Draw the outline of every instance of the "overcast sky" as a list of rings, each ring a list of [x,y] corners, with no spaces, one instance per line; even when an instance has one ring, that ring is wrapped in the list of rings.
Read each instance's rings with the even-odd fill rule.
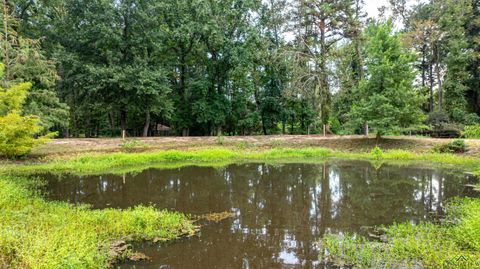
[[[366,11],[370,17],[377,17],[378,15],[378,8],[382,6],[388,6],[388,0],[365,0],[365,7]]]

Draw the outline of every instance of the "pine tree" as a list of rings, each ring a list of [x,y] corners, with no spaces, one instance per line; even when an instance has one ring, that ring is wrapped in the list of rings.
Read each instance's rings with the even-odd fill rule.
[[[364,122],[377,131],[377,140],[382,135],[421,123],[423,115],[420,109],[420,99],[417,92],[413,89],[413,80],[415,75],[411,67],[413,59],[413,55],[403,48],[401,42],[400,35],[393,33],[392,21],[386,22],[373,22],[365,29],[366,43],[366,79],[362,81],[356,94],[358,101],[353,104],[349,117],[350,123],[356,126],[361,126]]]

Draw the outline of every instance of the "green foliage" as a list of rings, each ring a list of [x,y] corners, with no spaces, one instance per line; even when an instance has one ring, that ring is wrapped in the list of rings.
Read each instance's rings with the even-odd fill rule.
[[[462,135],[464,138],[471,139],[480,139],[480,125],[478,124],[476,125],[468,125],[464,127],[464,132],[463,130]]]
[[[115,240],[127,237],[137,240],[151,240],[156,239],[166,240],[193,233],[195,228],[191,222],[183,215],[141,206],[126,210],[109,209],[99,210],[92,210],[85,206],[75,206],[62,202],[48,202],[39,197],[35,192],[31,191],[32,179],[1,176],[0,181],[0,206],[2,210],[0,217],[0,266],[4,256],[6,268],[36,268],[40,269],[61,268],[107,268],[111,258],[108,253],[110,243]]]
[[[69,120],[69,107],[59,99],[55,90],[56,85],[59,78],[54,61],[47,58],[40,45],[40,40],[26,37],[17,33],[19,21],[13,16],[7,15],[7,30],[10,38],[0,40],[0,45],[6,52],[0,54],[0,59],[5,65],[5,76],[2,77],[2,84],[7,87],[17,83],[26,82],[31,83],[31,88],[24,102],[22,115],[33,115],[39,117],[40,121],[45,133],[67,127]]]
[[[411,68],[411,64],[413,59],[411,54],[405,49],[402,46],[399,34],[393,34],[392,22],[380,23],[382,22],[373,22],[366,28],[365,33],[367,40],[365,49],[366,53],[367,79],[363,80],[356,93],[358,101],[354,102],[352,109],[349,115],[350,124],[356,126],[361,126],[366,123],[379,134],[383,135],[401,128],[406,128],[412,125],[421,123],[424,117],[420,109],[420,98],[413,87],[414,73]]]
[[[147,0],[133,5],[130,1],[55,0],[51,1],[15,1],[7,3],[7,35],[0,42],[6,53],[0,53],[0,60],[8,61],[5,85],[28,81],[33,85],[24,107],[24,115],[39,115],[43,128],[55,130],[69,130],[72,136],[118,135],[120,127],[127,129],[132,135],[149,134],[149,129],[158,122],[171,127],[177,135],[214,135],[221,129],[227,135],[274,134],[282,133],[302,134],[319,132],[321,125],[332,119],[338,119],[332,129],[337,133],[360,133],[362,124],[369,123],[373,134],[378,129],[380,134],[398,133],[420,123],[424,113],[443,110],[452,122],[470,125],[479,123],[480,103],[480,42],[478,38],[480,10],[477,1],[459,0],[421,1],[406,9],[403,1],[394,4],[395,16],[402,19],[402,28],[395,34],[388,23],[372,23],[365,28],[366,20],[362,1],[325,1],[307,0],[295,5],[286,0],[260,1],[256,0],[196,1],[184,0],[161,1]],[[286,31],[294,33],[292,40],[286,40]],[[417,77],[413,68],[419,70]]]
[[[228,149],[223,147],[188,151],[170,150],[158,152],[126,153],[105,154],[80,156],[67,161],[59,159],[40,164],[15,166],[5,165],[0,167],[0,173],[5,172],[32,173],[50,172],[83,174],[108,173],[115,173],[141,170],[147,167],[156,166],[160,167],[169,166],[176,167],[183,164],[223,164],[233,162],[264,160],[282,160],[291,158],[320,160],[331,157],[376,160],[373,154],[335,151],[325,148],[289,148],[284,147],[258,151],[253,147]],[[479,171],[477,158],[467,156],[441,153],[418,153],[402,150],[389,150],[382,153],[382,161],[407,161],[423,162],[453,165],[474,171]]]
[[[457,225],[441,224],[423,223],[416,225],[408,223],[392,225],[386,228],[388,243],[372,242],[361,236],[347,235],[340,238],[333,235],[327,235],[321,245],[328,250],[327,258],[338,258],[349,264],[359,267],[378,268],[416,267],[435,268],[475,268],[475,262],[480,260],[480,231],[480,199],[466,199],[450,203],[448,213],[448,219],[456,219]],[[466,261],[451,263],[463,255]]]
[[[0,116],[0,154],[4,155],[10,158],[19,157],[29,154],[32,148],[47,141],[53,134],[36,138],[34,136],[42,131],[42,129],[39,124],[39,119],[34,116],[21,116],[17,113],[10,113],[4,116]]]
[[[456,139],[446,144],[440,145],[434,148],[435,153],[436,152],[443,153],[463,153],[467,151],[468,150],[467,145],[466,145],[464,140],[460,139]]]
[[[34,116],[21,116],[20,112],[22,105],[31,86],[29,83],[21,83],[6,89],[0,87],[0,154],[4,155],[11,158],[27,155],[31,150],[35,146],[45,142],[52,134],[35,138],[42,130],[39,118]]]
[[[464,119],[464,123],[468,125],[473,125],[480,124],[480,116],[475,113],[470,113],[466,115]]]
[[[132,139],[128,139],[124,141],[122,141],[122,142],[119,146],[122,152],[126,152],[129,153],[134,152],[140,149],[146,149],[150,146],[144,142],[139,140]]]
[[[35,115],[40,119],[40,123],[45,131],[68,127],[69,123],[69,108],[66,104],[61,102],[56,93],[50,90],[38,90],[38,89],[30,92],[27,97],[23,110],[23,115]]]
[[[370,152],[370,154],[375,160],[379,160],[383,158],[383,154],[384,154],[382,150],[377,146]]]
[[[436,129],[441,129],[450,122],[449,116],[447,112],[443,110],[437,110],[428,114],[428,117],[426,122],[431,125]]]

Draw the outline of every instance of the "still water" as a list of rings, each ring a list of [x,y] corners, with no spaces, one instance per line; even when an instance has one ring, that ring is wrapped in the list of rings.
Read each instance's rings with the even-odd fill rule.
[[[168,209],[195,215],[226,211],[234,213],[234,217],[215,223],[204,223],[198,236],[162,244],[143,243],[136,246],[136,250],[144,253],[152,259],[148,262],[122,264],[119,268],[177,268],[181,269],[200,268],[322,268],[329,267],[319,261],[316,243],[325,233],[360,232],[362,227],[408,221],[414,223],[429,219],[432,215],[441,214],[445,201],[452,197],[469,195],[464,184],[472,183],[474,179],[459,171],[406,166],[382,165],[376,168],[370,162],[333,160],[322,164],[234,164],[222,168],[186,167],[175,169],[150,169],[137,174],[92,176],[76,177],[47,175],[46,196],[50,199],[90,204],[95,208],[126,208],[138,205],[154,205],[160,209]]]

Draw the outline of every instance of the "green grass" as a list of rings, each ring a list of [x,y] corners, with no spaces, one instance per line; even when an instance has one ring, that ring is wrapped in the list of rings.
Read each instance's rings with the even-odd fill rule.
[[[329,253],[323,257],[331,261],[344,263],[362,268],[411,268],[420,265],[420,268],[480,268],[480,199],[463,199],[451,203],[448,209],[447,224],[422,223],[418,225],[412,225],[408,223],[393,225],[386,228],[387,243],[373,242],[361,236],[355,235],[346,235],[342,237],[334,235],[328,235],[321,241],[324,253]]]
[[[166,240],[193,233],[195,226],[182,214],[156,210],[150,207],[138,207],[126,210],[107,209],[103,210],[92,210],[85,206],[75,206],[62,202],[47,202],[35,193],[34,188],[36,181],[31,179],[2,176],[0,180],[0,268],[106,268],[110,260],[108,253],[110,243],[114,240],[126,237],[137,240],[148,240],[156,238]]]
[[[107,154],[85,155],[66,160],[61,159],[39,163],[7,164],[0,167],[0,174],[28,174],[38,172],[70,173],[79,174],[112,173],[123,173],[131,171],[140,171],[149,167],[176,167],[188,164],[215,166],[219,166],[234,162],[273,161],[294,160],[324,160],[330,158],[364,159],[373,161],[416,162],[421,162],[456,166],[480,174],[480,159],[475,157],[441,153],[413,153],[402,150],[391,150],[385,152],[374,150],[370,153],[356,153],[336,151],[324,148],[277,148],[260,151],[252,149],[239,148],[235,150],[220,147],[188,151],[171,150],[158,152],[132,153],[119,153]]]
[[[157,152],[101,154],[79,156],[69,159],[60,159],[41,162],[20,164],[6,163],[0,167],[0,267],[27,268],[102,268],[109,263],[107,253],[109,242],[125,236],[132,236],[137,239],[150,239],[154,238],[171,239],[194,230],[193,226],[184,215],[142,207],[126,210],[92,210],[83,205],[79,207],[60,202],[47,202],[35,193],[28,178],[30,174],[46,172],[55,173],[92,174],[138,172],[151,167],[168,168],[187,165],[210,166],[221,166],[235,162],[318,162],[333,158],[364,159],[379,164],[386,162],[409,164],[419,162],[440,165],[449,165],[480,174],[480,159],[473,156],[433,153],[413,153],[401,150],[392,150],[384,152],[378,148],[369,153],[359,153],[345,152],[322,148],[279,148],[259,150],[241,145],[234,149],[220,147],[187,151],[172,150]],[[342,239],[328,235],[322,242],[324,247],[329,249],[329,258],[339,258],[343,261],[363,267],[391,267],[400,263],[409,266],[416,263],[435,268],[447,260],[461,255],[473,259],[479,259],[480,200],[465,200],[451,206],[451,218],[459,221],[456,225],[444,226],[426,223],[416,226],[397,224],[386,228],[390,240],[387,245],[370,242],[359,236],[347,236]]]

